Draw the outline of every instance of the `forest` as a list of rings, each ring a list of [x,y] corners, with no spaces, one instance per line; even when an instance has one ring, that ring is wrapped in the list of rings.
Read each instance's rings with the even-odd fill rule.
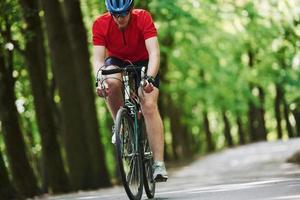
[[[160,74],[161,84],[160,88],[159,107],[164,124],[165,144],[165,156],[167,163],[179,164],[214,151],[260,141],[288,140],[289,138],[300,137],[300,0],[135,0],[135,7],[149,10],[157,27],[161,53]],[[28,198],[47,193],[54,194],[110,187],[119,183],[115,158],[114,147],[111,143],[111,129],[113,122],[103,99],[96,97],[94,76],[91,63],[92,55],[92,27],[94,20],[106,11],[104,0],[0,0],[0,199],[19,199]]]

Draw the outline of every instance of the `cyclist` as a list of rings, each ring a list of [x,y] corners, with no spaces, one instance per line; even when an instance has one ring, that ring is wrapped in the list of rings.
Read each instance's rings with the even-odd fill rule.
[[[163,156],[164,150],[163,124],[159,113],[157,104],[159,93],[159,74],[158,74],[160,59],[160,54],[157,36],[157,31],[155,27],[151,16],[148,11],[141,9],[134,9],[134,0],[105,0],[106,7],[108,12],[99,17],[95,20],[92,28],[93,34],[93,63],[95,75],[105,65],[107,70],[116,67],[124,67],[132,62],[134,65],[147,67],[145,79],[146,84],[143,88],[139,88],[139,94],[141,101],[141,108],[144,116],[150,145],[152,149],[154,158],[153,173],[153,179],[157,182],[165,182],[168,178]],[[113,118],[115,120],[117,112],[123,101],[121,92],[122,83],[116,79],[121,79],[121,74],[113,74],[110,78],[105,80],[104,89],[99,85],[96,90],[99,97],[106,97],[108,107]],[[112,141],[114,144],[115,140],[113,135]],[[137,80],[141,79],[139,76]],[[143,89],[143,95],[141,95]]]

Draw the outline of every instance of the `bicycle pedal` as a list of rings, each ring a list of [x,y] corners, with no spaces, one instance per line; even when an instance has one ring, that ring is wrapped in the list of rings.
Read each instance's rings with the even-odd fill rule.
[[[166,182],[168,178],[169,177],[165,177],[160,174],[159,174],[154,178],[154,182]]]

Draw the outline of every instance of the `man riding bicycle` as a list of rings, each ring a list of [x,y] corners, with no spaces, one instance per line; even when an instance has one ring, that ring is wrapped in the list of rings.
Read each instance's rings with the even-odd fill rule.
[[[144,10],[133,8],[134,0],[105,0],[106,7],[108,12],[97,18],[94,23],[92,28],[93,34],[93,61],[94,71],[97,77],[98,71],[104,69],[109,69],[117,67],[124,67],[132,63],[138,66],[147,66],[145,79],[146,84],[141,88],[139,88],[139,95],[141,99],[141,108],[145,119],[148,138],[152,149],[154,158],[153,173],[153,179],[157,182],[167,181],[168,177],[164,162],[164,147],[163,124],[159,113],[157,104],[159,93],[159,74],[158,74],[160,59],[160,54],[157,36],[157,31],[155,27],[150,13]],[[122,84],[119,80],[122,74],[109,75],[110,78],[105,80],[105,87],[97,86],[97,95],[101,97],[106,97],[108,107],[113,118],[115,120],[117,112],[123,102],[121,91]],[[113,135],[112,142],[115,140]]]

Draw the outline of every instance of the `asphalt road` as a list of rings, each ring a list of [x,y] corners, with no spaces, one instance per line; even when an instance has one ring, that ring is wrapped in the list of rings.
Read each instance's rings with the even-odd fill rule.
[[[157,188],[155,200],[171,200],[175,199],[186,200],[300,200],[300,166],[291,164],[285,162],[288,157],[298,150],[300,150],[300,139],[295,139],[284,142],[283,141],[266,143],[264,142],[238,147],[209,155],[198,160],[183,168],[171,172],[168,182],[157,184]],[[78,193],[59,196],[47,196],[39,199],[48,200],[120,200],[124,200],[128,199],[122,187],[116,187],[108,189],[103,189],[95,191]],[[147,199],[145,195],[142,199]]]

